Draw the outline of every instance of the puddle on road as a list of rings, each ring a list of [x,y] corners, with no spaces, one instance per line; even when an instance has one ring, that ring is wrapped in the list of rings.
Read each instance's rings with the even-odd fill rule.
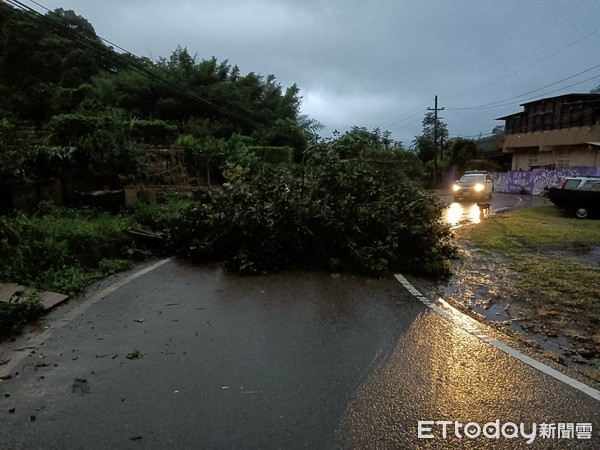
[[[456,226],[463,223],[472,223],[477,224],[481,222],[481,212],[476,203],[463,204],[458,202],[454,202],[448,206],[444,212],[444,221],[451,226]]]
[[[570,260],[581,264],[600,268],[600,246],[591,246],[583,244],[569,244],[559,243],[557,244],[545,244],[540,246],[539,252],[543,255],[547,255],[551,257],[556,257]]]

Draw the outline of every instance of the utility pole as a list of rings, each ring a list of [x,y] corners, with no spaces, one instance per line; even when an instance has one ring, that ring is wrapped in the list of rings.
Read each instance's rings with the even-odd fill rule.
[[[444,107],[438,109],[438,97],[439,96],[435,95],[435,103],[434,109],[430,108],[427,109],[434,112],[434,156],[433,185],[434,189],[437,185],[437,158],[438,148],[437,144],[438,120],[438,111],[444,110]],[[440,154],[440,162],[441,160],[441,152]]]

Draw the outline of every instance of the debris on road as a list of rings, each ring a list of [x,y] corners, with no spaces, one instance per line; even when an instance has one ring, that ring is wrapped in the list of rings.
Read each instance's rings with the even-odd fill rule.
[[[72,386],[72,393],[89,394],[91,391],[91,389],[86,378],[75,378],[75,379]]]
[[[143,354],[140,351],[136,350],[126,355],[126,358],[131,360],[143,358]]]
[[[26,287],[13,283],[0,283],[0,302],[10,303],[14,301],[19,295],[25,291]],[[66,301],[69,297],[63,294],[52,292],[39,292],[39,298],[45,311],[47,312],[62,303]]]

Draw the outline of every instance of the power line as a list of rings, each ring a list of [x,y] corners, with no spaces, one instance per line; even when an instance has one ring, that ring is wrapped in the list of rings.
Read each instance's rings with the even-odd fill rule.
[[[514,100],[556,85],[568,80],[575,78],[578,76],[591,71],[600,67],[600,64],[573,75],[534,90],[526,92],[526,93],[511,97],[486,104],[468,107],[463,107],[447,108],[450,110],[463,110],[486,109],[504,106],[508,106],[510,104],[500,104],[510,100]],[[578,85],[596,78],[600,77],[600,74],[577,83],[563,87],[557,90],[546,93],[545,95]]]
[[[578,111],[579,112],[572,112],[567,115],[567,118],[572,120],[574,119],[578,119],[591,113],[595,113],[600,112],[600,106],[597,106],[590,109]],[[494,135],[494,133],[484,133],[482,132],[478,134],[462,136],[458,135],[454,136],[455,137],[472,138],[482,136],[487,136]],[[518,132],[517,133],[525,131],[531,126],[529,125],[523,125],[514,129],[514,132]],[[598,101],[581,101],[583,102],[563,103],[563,105],[568,104],[598,103]],[[521,114],[526,112],[522,110],[520,113],[516,113],[516,115]]]
[[[483,85],[464,92],[463,93],[450,96],[449,98],[457,97],[494,84],[531,68],[542,62],[547,60],[582,41],[599,32],[600,30],[598,28],[592,32],[587,34],[573,42],[538,60],[522,68],[501,77],[495,80]]]
[[[567,80],[571,79],[600,67],[600,65],[597,65],[576,74],[542,87],[517,96],[495,102],[488,104],[470,107],[458,108],[448,107],[447,110],[452,111],[465,111],[483,109],[491,109],[514,105],[514,102],[499,104],[495,103],[505,102],[509,100],[516,99],[561,83]],[[548,95],[554,93],[582,84],[595,79],[600,78],[600,74],[586,79],[545,93],[544,95]],[[408,127],[422,121],[420,120],[413,121],[400,127],[388,127],[388,131],[397,131]],[[476,135],[462,136],[466,138],[470,138],[493,135],[493,133],[481,133]],[[424,111],[420,111],[397,122],[399,123],[417,115],[422,113]],[[539,97],[537,96],[522,99],[521,101],[535,100]],[[457,135],[456,137],[461,137]]]
[[[491,85],[529,69],[551,58],[584,40],[592,36],[600,31],[600,29],[597,29],[589,33],[544,57],[543,57],[528,65],[483,85],[464,92],[460,94],[451,95],[449,98],[460,96]],[[421,111],[404,118],[391,123],[388,125],[382,125],[381,128],[389,128],[396,124],[400,123],[413,117],[421,113]],[[453,108],[449,107],[448,110],[454,111],[459,110],[482,109],[489,109],[487,105],[461,108]],[[508,99],[506,99],[491,103],[490,105],[518,98],[549,87],[548,86]],[[403,129],[417,122],[411,122],[405,126],[398,128],[390,128],[393,130]],[[592,68],[580,73],[581,74],[594,69]],[[497,107],[509,106],[507,105],[498,105]],[[574,86],[573,85],[562,88],[563,89]],[[555,83],[557,84],[567,79]],[[584,81],[589,81],[590,79]]]
[[[131,56],[137,57],[135,55],[123,48],[100,36],[96,35],[99,39],[113,47],[118,49]],[[27,0],[50,13],[52,12],[50,9],[34,0]]]
[[[514,105],[514,102],[507,103],[487,106],[480,106],[460,108],[447,107],[447,111],[465,111],[476,110],[491,109]],[[552,94],[587,82],[595,79],[600,78],[600,74],[586,79],[545,93],[544,95]],[[512,98],[518,98],[531,93],[539,91],[564,81],[570,79],[594,69],[600,66],[598,65],[572,76],[546,86]],[[400,127],[391,128],[390,131],[404,129],[419,122],[421,120],[417,120]],[[538,99],[539,96],[524,98],[520,101],[526,101]],[[455,136],[460,137],[470,138],[479,137],[481,134],[476,135],[462,136]],[[483,136],[494,134],[492,133],[484,133]],[[511,99],[505,99],[506,101]]]
[[[420,118],[407,124],[403,125],[399,127],[395,127],[389,128],[389,132],[390,131],[394,130],[397,131],[401,130],[418,123],[421,123],[423,119]],[[414,115],[421,114],[427,110],[424,110]]]
[[[585,83],[594,79],[600,78],[600,75],[597,75],[573,84],[565,86],[555,90],[544,93],[544,95],[547,95],[559,92],[572,87]],[[511,102],[500,105],[487,107],[488,108],[478,108],[481,109],[489,109],[494,108],[515,105]],[[527,98],[520,100],[523,102],[533,101],[539,99],[539,96],[536,96]]]
[[[490,109],[514,105],[513,101],[508,103],[500,104],[496,105],[490,104],[490,106],[483,106],[464,108],[456,108],[448,107],[447,110],[452,111],[463,111],[483,109]],[[600,67],[600,64],[591,68],[559,81],[513,98],[517,98],[546,88],[560,83],[566,80],[570,79],[599,67]],[[545,93],[544,95],[552,94],[587,82],[595,79],[600,78],[600,74],[586,79]],[[523,99],[520,101],[526,101],[538,99],[538,96]],[[397,129],[405,128],[418,122],[417,120]],[[468,137],[476,137],[480,135],[465,136]],[[486,133],[490,135],[494,133]]]
[[[421,109],[418,111],[418,112],[407,115],[403,115],[400,119],[392,121],[391,123],[383,122],[385,123],[380,126],[380,128],[388,128],[400,123],[401,123],[417,115],[422,113],[424,111],[422,108],[423,108],[431,103],[429,101],[425,103],[421,105],[420,105],[416,107]]]
[[[258,127],[260,125],[253,120],[232,111],[230,111],[204,98],[189,90],[184,90],[178,85],[164,78],[156,73],[157,69],[153,66],[154,70],[150,70],[146,67],[139,65],[134,65],[133,62],[115,51],[105,47],[85,36],[76,33],[71,29],[60,23],[56,20],[56,16],[52,18],[39,12],[17,0],[5,0],[6,3],[47,23],[70,39],[76,41],[92,51],[108,56],[112,59],[121,63],[131,70],[149,79],[160,82],[170,87],[177,93],[187,98],[201,103],[222,114],[242,121],[254,127]],[[99,36],[94,35],[99,39],[112,45],[118,48],[127,54],[139,60],[137,56],[130,52],[122,48]],[[48,11],[51,11],[44,6],[32,0],[30,1]]]

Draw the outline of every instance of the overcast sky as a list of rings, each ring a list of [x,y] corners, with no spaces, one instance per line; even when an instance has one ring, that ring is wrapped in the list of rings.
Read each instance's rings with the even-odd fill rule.
[[[495,118],[519,111],[523,102],[574,92],[586,93],[600,85],[600,0],[188,0],[39,0],[40,4],[52,10],[59,7],[73,10],[91,23],[99,36],[137,55],[151,58],[168,57],[180,45],[200,59],[216,58],[239,66],[241,73],[273,74],[284,88],[297,83],[302,97],[302,112],[326,125],[321,135],[328,136],[334,128],[344,133],[354,125],[388,130],[408,147],[422,130],[421,122],[428,108],[434,107],[434,96],[438,94],[441,119],[447,124],[450,136],[476,137],[503,123]],[[20,1],[43,12],[28,0]]]

